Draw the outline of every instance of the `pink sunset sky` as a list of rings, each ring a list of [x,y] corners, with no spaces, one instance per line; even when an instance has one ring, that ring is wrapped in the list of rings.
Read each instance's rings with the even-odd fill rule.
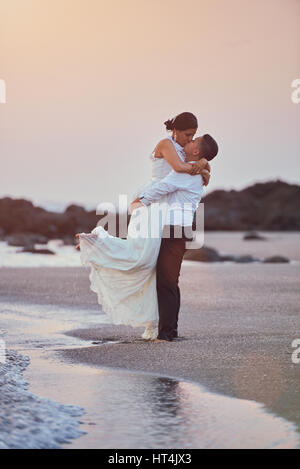
[[[208,191],[218,188],[242,188],[254,182],[278,178],[300,184],[300,104],[293,104],[291,82],[300,76],[300,0],[83,0],[0,0],[0,78],[5,80],[7,89],[6,104],[0,104],[0,196],[24,197],[39,203],[46,201],[95,205],[104,201],[116,202],[119,194],[128,194],[128,198],[152,175],[149,155],[158,141],[166,135],[163,122],[181,112],[189,110],[198,116],[200,134],[211,133],[219,143],[220,155],[212,164],[212,176]]]

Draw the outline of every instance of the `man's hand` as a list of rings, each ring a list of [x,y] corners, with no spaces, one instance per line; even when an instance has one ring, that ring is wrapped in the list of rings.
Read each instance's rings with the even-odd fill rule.
[[[134,201],[131,202],[131,204],[138,202],[140,202],[140,200],[138,196]]]
[[[205,158],[201,158],[200,160],[192,164],[193,168],[192,169],[191,175],[200,174],[202,175],[203,181],[203,185],[206,186],[209,184],[210,178],[210,169],[211,169],[210,165],[206,159]]]
[[[203,185],[206,186],[209,184],[210,178],[210,171],[209,171],[205,169],[203,169],[200,174],[202,175],[203,181]]]
[[[79,250],[80,250],[80,238],[84,239],[88,241],[90,240],[91,243],[96,241],[98,237],[99,236],[95,233],[78,233],[74,236],[78,239],[79,243],[79,244],[76,245],[76,249]]]

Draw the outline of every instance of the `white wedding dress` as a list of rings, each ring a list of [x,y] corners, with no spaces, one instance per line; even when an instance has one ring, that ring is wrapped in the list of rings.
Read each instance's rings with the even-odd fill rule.
[[[102,226],[97,226],[90,234],[80,233],[80,255],[82,264],[91,268],[89,277],[90,283],[90,289],[98,295],[98,302],[114,324],[138,327],[144,326],[146,329],[142,336],[145,339],[153,339],[157,337],[158,317],[158,308],[156,286],[156,263],[160,248],[162,231],[167,209],[166,203],[168,195],[160,199],[158,206],[161,213],[159,221],[156,225],[155,237],[150,235],[151,215],[151,205],[142,207],[134,211],[130,219],[127,238],[123,239],[109,235]],[[172,169],[168,162],[163,158],[154,158],[154,151],[150,157],[152,161],[152,177],[150,182],[143,186],[136,194],[134,198],[146,187],[165,177]],[[185,155],[183,148],[168,136],[173,143],[179,157],[184,161]]]

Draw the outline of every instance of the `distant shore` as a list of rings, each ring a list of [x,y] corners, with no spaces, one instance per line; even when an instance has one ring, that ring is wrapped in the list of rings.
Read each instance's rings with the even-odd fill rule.
[[[257,183],[242,190],[216,190],[209,193],[201,201],[204,205],[204,221],[205,231],[247,231],[251,230],[270,231],[300,231],[300,186],[278,180],[261,183]],[[0,198],[0,241],[7,240],[11,246],[21,245],[28,249],[33,248],[35,243],[41,244],[53,239],[61,239],[66,244],[75,245],[75,233],[80,232],[90,232],[97,224],[104,215],[97,215],[95,210],[86,210],[83,206],[71,204],[61,213],[46,210],[36,206],[30,200],[8,197]],[[110,234],[126,237],[126,233],[119,232],[119,220],[121,215],[117,213],[116,232]],[[124,225],[130,221],[130,215],[125,213]]]

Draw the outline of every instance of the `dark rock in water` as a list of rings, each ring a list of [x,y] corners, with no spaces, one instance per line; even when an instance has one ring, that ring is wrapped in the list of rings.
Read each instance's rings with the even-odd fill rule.
[[[263,262],[266,263],[288,263],[291,261],[287,258],[282,256],[276,255],[278,256],[273,256],[265,258]]]
[[[15,233],[5,237],[7,241],[10,246],[16,246],[33,247],[35,243],[36,244],[47,244],[48,240],[48,238],[42,235],[34,233],[26,233],[22,232],[24,233]]]
[[[245,240],[266,240],[267,238],[261,235],[254,231],[249,231],[251,232],[246,233],[243,238]]]
[[[236,256],[232,255],[220,255],[214,248],[204,247],[200,249],[193,249],[187,250],[184,256],[184,260],[190,260],[204,262],[221,262],[230,261],[240,263],[247,263],[256,262],[260,260],[249,255]]]
[[[222,255],[221,257],[220,255],[220,260],[224,262],[228,261],[235,262],[236,260],[236,256],[232,255]]]
[[[0,229],[0,241],[5,240],[5,233],[3,229],[1,227]]]
[[[243,255],[241,256],[236,256],[235,258],[235,262],[240,263],[248,263],[260,261],[258,260],[260,259],[254,258],[250,255]]]
[[[22,252],[26,252],[38,254],[48,254],[53,255],[56,253],[48,249],[41,249],[29,248],[25,248],[23,249],[18,251],[18,253]]]
[[[35,244],[46,244],[48,243],[48,239],[47,237],[36,233],[36,235],[35,233],[33,239],[35,239]]]
[[[203,247],[199,249],[188,249],[185,254],[184,257],[185,260],[190,260],[204,262],[217,262],[221,260],[220,256],[216,250],[208,247]]]

